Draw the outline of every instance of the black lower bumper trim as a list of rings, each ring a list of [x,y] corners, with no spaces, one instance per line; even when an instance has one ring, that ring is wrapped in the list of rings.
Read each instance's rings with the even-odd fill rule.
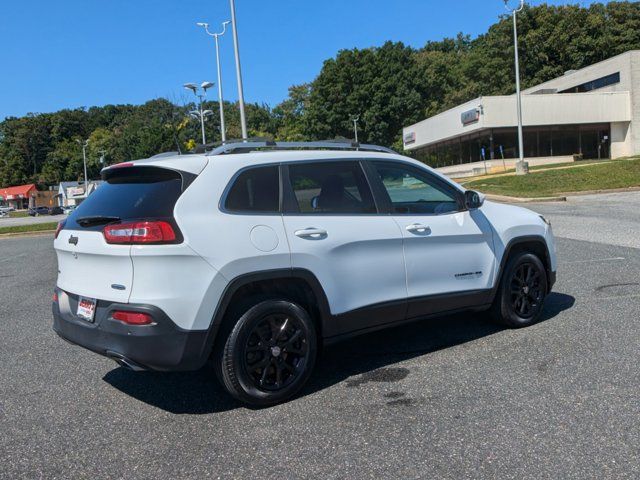
[[[59,301],[53,303],[53,330],[66,341],[112,359],[122,365],[135,370],[181,371],[199,369],[206,363],[208,355],[206,345],[207,330],[190,331],[179,328],[164,312],[156,307],[145,305],[121,304],[99,300],[94,323],[81,319],[74,314],[77,303],[77,296],[58,290]],[[130,326],[111,318],[111,312],[119,309],[148,313],[154,318],[154,325]]]

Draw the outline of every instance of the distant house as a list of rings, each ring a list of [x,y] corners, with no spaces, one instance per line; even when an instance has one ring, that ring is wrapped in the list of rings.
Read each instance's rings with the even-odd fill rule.
[[[1,205],[13,207],[17,210],[29,208],[35,204],[35,199],[37,190],[35,184],[28,184],[26,185],[16,186],[12,187],[0,188],[0,203]]]
[[[85,198],[96,190],[102,183],[102,181],[89,181],[86,195],[84,182],[75,182],[61,182],[58,187],[58,192],[56,196],[57,197],[58,205],[62,207],[79,205]]]

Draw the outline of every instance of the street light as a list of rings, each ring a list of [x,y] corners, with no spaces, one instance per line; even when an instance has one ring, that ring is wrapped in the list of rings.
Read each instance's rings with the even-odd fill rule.
[[[518,50],[517,17],[517,13],[521,12],[524,8],[525,0],[519,0],[519,4],[518,8],[512,9],[509,6],[509,0],[504,0],[505,8],[512,13],[513,19],[514,38],[515,58],[516,93],[517,99],[518,140],[519,148],[519,159],[516,165],[516,174],[522,175],[528,173],[525,168],[524,155],[522,109],[522,105],[520,85],[519,57]]]
[[[219,43],[219,37],[224,35],[226,31],[226,28],[230,21],[226,21],[222,23],[222,33],[211,33],[208,28],[209,27],[208,23],[201,22],[196,25],[200,27],[203,27],[208,35],[214,37],[215,41],[216,57],[218,84],[219,112],[220,110],[220,125],[222,142],[226,142],[226,131],[224,115],[223,93],[220,58]]]
[[[236,17],[235,8],[235,0],[230,0],[231,19],[232,25],[234,43],[234,47],[236,66],[236,73],[238,88],[239,105],[242,135],[244,142],[248,139],[245,111],[243,87],[241,68],[239,52],[239,48]]]
[[[76,139],[76,141],[82,148],[84,168],[84,195],[86,199],[88,192],[87,164],[86,151],[87,146],[89,145],[89,141],[88,139],[84,141],[80,140],[81,139]]]
[[[194,83],[188,83],[184,84],[184,88],[192,91],[199,101],[198,104],[198,109],[189,112],[190,115],[195,118],[199,118],[201,125],[201,132],[203,145],[206,145],[205,122],[206,117],[213,114],[213,111],[209,110],[204,110],[203,103],[206,96],[206,91],[210,88],[214,86],[214,82],[202,82],[199,86]],[[198,92],[202,89],[202,93]]]

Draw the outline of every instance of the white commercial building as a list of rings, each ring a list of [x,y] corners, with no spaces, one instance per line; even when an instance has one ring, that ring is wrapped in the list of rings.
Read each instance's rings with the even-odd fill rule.
[[[580,70],[567,72],[561,77],[523,91],[524,155],[533,163],[544,163],[576,158],[616,158],[640,154],[640,50],[633,50]],[[403,132],[404,147],[418,158],[433,166],[461,173],[471,173],[472,162],[481,168],[488,162],[492,167],[503,166],[502,158],[512,165],[517,157],[517,112],[515,95],[481,97],[405,128]]]

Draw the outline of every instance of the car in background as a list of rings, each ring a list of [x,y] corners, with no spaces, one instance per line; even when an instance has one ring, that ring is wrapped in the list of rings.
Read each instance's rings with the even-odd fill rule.
[[[63,209],[59,206],[55,206],[48,208],[48,214],[51,215],[59,215],[64,213]]]
[[[0,206],[0,213],[8,213],[15,210],[15,208],[11,206]]]
[[[60,208],[62,208],[62,212],[66,215],[70,215],[76,209],[76,205],[70,205],[68,206],[64,206]]]
[[[30,216],[49,215],[49,208],[45,206],[39,206],[41,207],[29,208],[28,213],[29,217]]]

